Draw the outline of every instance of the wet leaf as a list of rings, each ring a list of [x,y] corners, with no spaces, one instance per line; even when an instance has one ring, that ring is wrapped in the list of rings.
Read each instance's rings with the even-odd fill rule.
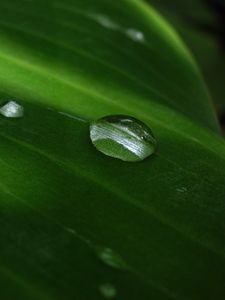
[[[1,1],[0,38],[0,104],[15,100],[25,109],[23,118],[13,119],[0,116],[0,165],[1,169],[0,190],[0,286],[2,299],[21,300],[100,299],[110,295],[116,299],[197,299],[224,299],[225,257],[225,205],[225,146],[204,84],[190,53],[170,26],[150,7],[142,1],[82,0],[55,0],[21,1]],[[129,115],[143,122],[151,128],[157,138],[157,152],[143,161],[134,164],[104,156],[93,147],[89,135],[90,122],[104,116],[117,114]],[[104,252],[104,260],[99,254],[100,249],[110,249]]]

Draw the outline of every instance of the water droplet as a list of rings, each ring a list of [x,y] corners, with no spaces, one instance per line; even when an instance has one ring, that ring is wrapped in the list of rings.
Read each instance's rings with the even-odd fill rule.
[[[137,42],[140,42],[141,43],[145,41],[145,37],[143,33],[143,32],[140,31],[132,28],[130,28],[126,30],[126,33],[128,37],[129,37],[133,40]]]
[[[114,268],[119,269],[127,269],[127,265],[126,264],[119,254],[115,253],[111,248],[107,248],[99,247],[96,249],[97,255],[102,262],[107,265]]]
[[[187,188],[185,187],[179,187],[181,188],[177,188],[176,191],[182,193],[186,192],[187,190]]]
[[[89,16],[102,26],[109,29],[116,30],[120,28],[120,26],[118,25],[108,17],[105,15],[100,14],[97,14]]]
[[[115,115],[113,116],[108,116],[92,122],[90,126],[90,137],[92,142],[97,149],[101,152],[109,156],[123,160],[132,162],[139,161],[144,159],[155,152],[156,141],[151,130],[142,122],[132,117],[128,116]]]
[[[104,283],[106,284],[103,284],[99,286],[99,290],[102,295],[103,296],[108,299],[111,299],[115,297],[117,293],[116,289],[113,285],[109,283]]]
[[[0,114],[8,118],[19,118],[23,117],[24,113],[24,111],[23,106],[14,101],[9,101],[0,108]]]

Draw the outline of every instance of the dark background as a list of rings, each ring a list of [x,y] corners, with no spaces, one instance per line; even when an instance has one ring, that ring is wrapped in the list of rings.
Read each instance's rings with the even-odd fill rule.
[[[176,0],[146,0],[162,14],[175,28],[179,33],[193,54],[201,70],[203,75],[212,99],[215,104],[215,108],[223,130],[225,130],[225,0],[190,0],[186,1]]]

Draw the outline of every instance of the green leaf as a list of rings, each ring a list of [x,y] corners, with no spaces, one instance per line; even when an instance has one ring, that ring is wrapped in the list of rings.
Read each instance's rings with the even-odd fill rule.
[[[225,205],[225,148],[204,83],[190,54],[171,27],[151,8],[142,1],[130,0],[115,1],[111,0],[21,1],[1,1],[0,38],[0,101],[14,100],[24,106],[24,119],[0,118],[0,165],[1,169],[0,192],[0,285],[2,299],[32,299],[77,299],[82,300],[114,297],[118,299],[225,299],[225,257]],[[142,162],[134,163],[125,162],[105,156],[94,148],[89,137],[89,121],[111,114],[127,114],[144,122],[152,129],[158,144],[157,153]]]
[[[223,37],[223,30],[221,30],[220,15],[209,6],[207,6],[207,1],[198,0],[181,1],[177,0],[170,1],[164,0],[148,0],[153,5],[165,16],[166,16],[173,25],[179,32],[184,40],[195,56],[202,71],[208,87],[216,106],[219,115],[225,113],[225,100],[224,102],[225,94],[224,84],[225,78],[225,57],[220,38]],[[208,1],[215,5],[219,9],[218,3],[224,1]]]

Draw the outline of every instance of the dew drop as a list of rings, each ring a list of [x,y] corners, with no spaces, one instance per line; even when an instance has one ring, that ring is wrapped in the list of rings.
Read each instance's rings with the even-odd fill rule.
[[[96,250],[97,255],[100,260],[105,264],[113,268],[120,269],[127,269],[127,265],[126,264],[119,254],[115,253],[111,248],[108,248],[98,247]]]
[[[116,289],[113,285],[109,283],[104,283],[106,284],[103,284],[99,286],[99,290],[103,297],[108,298],[106,299],[111,299],[115,297],[117,293]]]
[[[106,155],[126,161],[134,162],[142,160],[154,153],[156,145],[156,141],[151,130],[142,122],[134,118],[129,116],[117,115],[107,116],[100,119],[91,123],[90,128],[90,137],[93,144],[98,150]]]
[[[121,27],[118,25],[107,16],[105,15],[99,14],[95,14],[97,15],[91,15],[90,17],[93,19],[102,26],[108,29],[115,30],[119,29]]]
[[[129,37],[133,40],[137,42],[140,42],[141,43],[145,41],[145,37],[143,33],[143,32],[140,31],[132,28],[130,28],[126,30],[126,33],[128,37]]]
[[[187,191],[187,188],[185,187],[179,187],[181,188],[177,188],[176,191],[180,193],[183,193]]]
[[[24,109],[21,105],[14,101],[9,101],[0,108],[0,114],[8,118],[19,118],[23,117],[24,113]]]

